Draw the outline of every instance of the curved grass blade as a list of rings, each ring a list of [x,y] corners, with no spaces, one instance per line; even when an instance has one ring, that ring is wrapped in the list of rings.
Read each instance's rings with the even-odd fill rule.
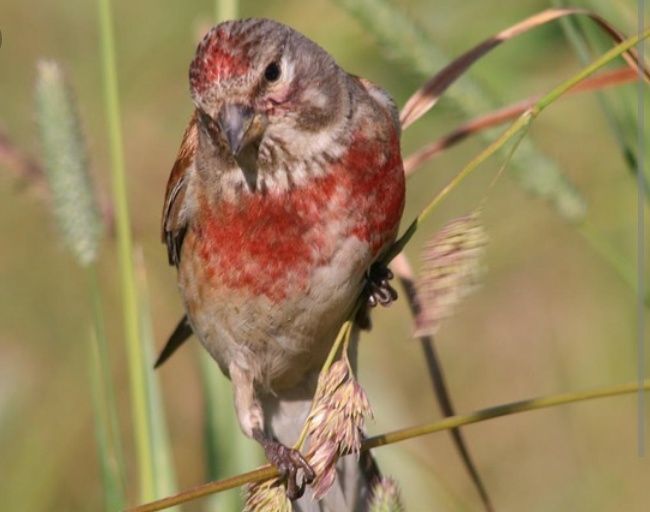
[[[600,16],[585,9],[567,8],[547,9],[530,17],[514,25],[483,41],[454,60],[437,73],[420,88],[406,103],[400,114],[401,123],[404,129],[421,117],[436,103],[449,86],[453,83],[477,61],[493,49],[505,42],[547,23],[572,15],[584,15],[591,19],[617,43],[621,42],[625,39],[624,35]],[[631,48],[623,55],[630,66],[636,69],[638,62],[638,56],[635,49]],[[650,73],[644,69],[645,77],[650,80]]]
[[[485,130],[515,119],[535,104],[539,100],[540,94],[493,111],[487,114],[478,116],[462,124],[438,139],[416,151],[404,159],[404,170],[407,177],[411,175],[424,164],[444,151],[463,141],[467,138]],[[628,67],[626,67],[604,73],[586,80],[572,88],[568,93],[577,93],[602,90],[607,87],[611,87],[633,82],[638,79],[637,71]]]

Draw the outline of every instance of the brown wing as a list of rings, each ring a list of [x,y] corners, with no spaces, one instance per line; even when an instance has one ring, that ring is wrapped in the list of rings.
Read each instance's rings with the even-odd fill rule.
[[[182,141],[175,164],[172,169],[167,185],[162,217],[162,241],[166,244],[170,265],[179,266],[181,249],[187,226],[187,220],[184,214],[183,207],[188,180],[194,165],[194,159],[197,146],[197,136],[196,113],[190,120]]]
[[[187,226],[187,216],[183,209],[187,184],[194,165],[194,159],[197,146],[197,137],[196,114],[194,114],[187,127],[174,165],[167,184],[162,216],[162,241],[166,244],[170,265],[179,266],[181,249]],[[192,334],[192,329],[185,314],[178,324],[159,355],[154,367],[157,368],[165,362]]]

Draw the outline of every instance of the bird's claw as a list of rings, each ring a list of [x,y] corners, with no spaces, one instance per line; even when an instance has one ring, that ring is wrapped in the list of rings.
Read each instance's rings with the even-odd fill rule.
[[[367,302],[370,307],[374,307],[378,304],[384,306],[388,306],[397,299],[398,295],[395,289],[390,285],[390,281],[394,276],[391,270],[383,262],[374,262],[366,274],[365,292],[367,296]]]
[[[286,481],[286,493],[288,498],[293,501],[299,498],[303,495],[306,485],[311,483],[315,477],[315,473],[299,451],[288,447],[277,441],[273,440],[264,440],[263,445],[268,461],[277,468],[281,479]],[[302,479],[300,484],[298,484],[298,472],[302,469]]]

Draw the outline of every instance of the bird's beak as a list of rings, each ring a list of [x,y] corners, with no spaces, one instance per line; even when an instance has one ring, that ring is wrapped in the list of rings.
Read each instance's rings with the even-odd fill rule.
[[[266,120],[263,115],[255,113],[252,108],[239,104],[225,104],[218,113],[217,121],[226,140],[232,154],[235,159],[248,148],[251,146],[255,146],[255,153],[266,127]]]

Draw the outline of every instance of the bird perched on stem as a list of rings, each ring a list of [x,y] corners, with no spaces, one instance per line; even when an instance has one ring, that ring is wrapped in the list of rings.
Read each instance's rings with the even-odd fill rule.
[[[404,202],[404,180],[397,109],[387,93],[372,83],[344,72],[327,52],[295,30],[271,20],[249,19],[222,23],[211,29],[199,44],[189,72],[190,88],[195,110],[187,128],[167,186],[161,225],[170,263],[178,268],[178,282],[186,313],[161,354],[157,367],[193,332],[232,382],[237,416],[243,432],[261,443],[269,461],[279,469],[291,500],[300,497],[315,473],[300,452],[288,446],[297,440],[315,390],[316,377],[343,321],[349,316],[362,293],[370,305],[389,303],[397,297],[389,284],[390,271],[377,262],[396,237]],[[333,488],[320,504],[300,500],[293,505],[300,510],[357,510],[363,490],[362,476],[355,459],[338,479],[357,482],[355,486]]]

